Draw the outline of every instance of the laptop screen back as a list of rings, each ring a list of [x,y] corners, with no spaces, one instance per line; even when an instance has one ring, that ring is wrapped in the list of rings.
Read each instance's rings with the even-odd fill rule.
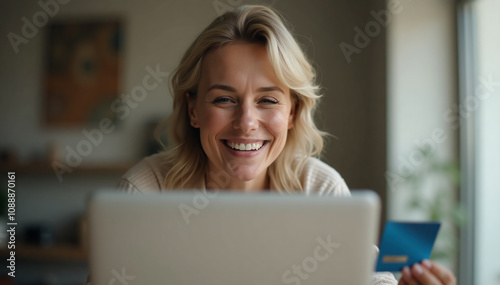
[[[90,261],[92,284],[211,284],[225,285],[246,284],[369,284],[375,261],[374,245],[377,241],[380,205],[377,195],[368,192],[356,193],[346,198],[319,196],[283,195],[272,193],[254,194],[232,193],[204,193],[195,191],[140,195],[105,192],[96,194],[89,205],[90,227]]]

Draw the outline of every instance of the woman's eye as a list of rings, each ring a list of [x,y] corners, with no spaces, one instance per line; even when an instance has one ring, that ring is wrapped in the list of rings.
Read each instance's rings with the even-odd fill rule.
[[[271,98],[264,98],[260,100],[261,103],[268,104],[276,104],[280,103],[275,99]]]
[[[234,101],[231,98],[227,97],[219,97],[215,99],[214,98],[213,103],[225,104],[223,103],[231,103]]]

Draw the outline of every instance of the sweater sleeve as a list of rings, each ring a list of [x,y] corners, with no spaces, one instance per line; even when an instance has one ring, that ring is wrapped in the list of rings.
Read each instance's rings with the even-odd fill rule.
[[[163,179],[161,165],[161,158],[158,154],[145,158],[125,173],[118,184],[117,188],[125,192],[132,193],[149,193],[160,192],[162,189],[162,183]]]
[[[131,181],[126,178],[124,178],[122,177],[118,184],[116,188],[121,191],[123,192],[130,193],[141,193],[141,192]]]
[[[397,285],[398,283],[393,274],[389,272],[377,272],[372,275],[372,285]]]
[[[337,171],[325,163],[316,158],[311,157],[306,162],[301,178],[303,185],[304,191],[308,194],[316,193],[320,195],[347,196],[350,196],[350,192],[344,180]]]

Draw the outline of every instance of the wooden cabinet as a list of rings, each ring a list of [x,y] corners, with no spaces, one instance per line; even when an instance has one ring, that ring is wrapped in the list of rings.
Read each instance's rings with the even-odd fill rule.
[[[88,244],[87,239],[88,233],[87,220],[83,218],[79,221],[79,244],[63,244],[45,245],[47,246],[24,244],[20,242],[16,243],[15,254],[16,259],[35,260],[46,260],[69,261],[88,261]],[[10,254],[11,249],[3,248],[0,251],[0,256],[7,258]]]

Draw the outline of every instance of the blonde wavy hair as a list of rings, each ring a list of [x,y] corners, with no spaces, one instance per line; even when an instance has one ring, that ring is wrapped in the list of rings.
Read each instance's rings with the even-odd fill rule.
[[[168,124],[173,145],[165,154],[169,170],[164,179],[164,187],[168,189],[183,189],[194,188],[200,177],[206,177],[208,160],[203,150],[200,140],[199,129],[192,127],[190,123],[186,93],[195,96],[199,82],[202,62],[208,52],[221,46],[236,43],[259,43],[266,46],[270,61],[279,80],[286,85],[297,102],[293,126],[289,131],[284,149],[274,162],[269,166],[268,173],[271,180],[277,189],[272,190],[292,192],[304,190],[299,178],[308,157],[320,155],[324,145],[323,138],[326,134],[316,127],[313,116],[319,96],[319,86],[315,83],[316,73],[298,44],[285,25],[281,17],[269,7],[258,5],[245,5],[219,16],[199,35],[185,53],[172,77],[173,113],[160,127],[158,134]]]

